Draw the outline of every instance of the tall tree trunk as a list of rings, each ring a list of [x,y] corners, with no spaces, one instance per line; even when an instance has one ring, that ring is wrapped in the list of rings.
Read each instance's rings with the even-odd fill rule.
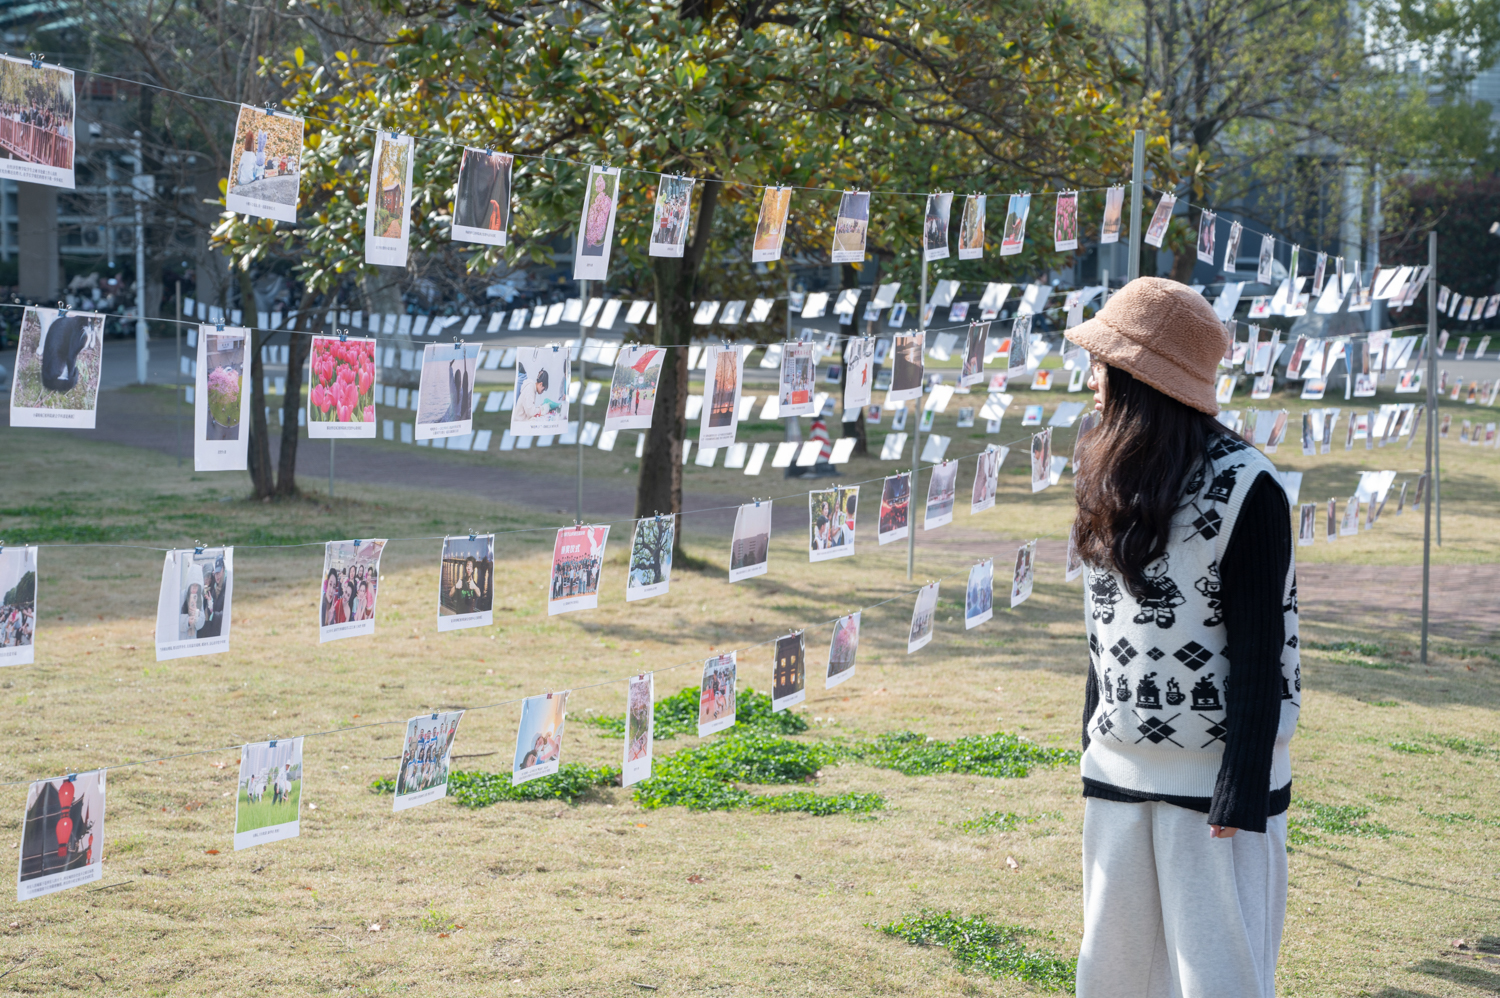
[[[270,456],[264,389],[264,379],[261,349],[267,334],[253,331],[247,336],[247,345],[250,352],[251,408],[251,422],[248,455],[248,465],[253,487],[253,498],[266,499],[274,495],[275,485]],[[256,316],[256,305],[252,280],[248,271],[241,268],[238,272],[241,295],[241,307],[247,326],[253,329]]]
[[[671,355],[664,362],[655,400],[652,423],[646,437],[639,474],[636,516],[680,514],[682,509],[682,461],[686,400],[690,389],[686,347],[693,331],[690,303],[695,293],[698,270],[708,246],[720,184],[711,180],[703,185],[694,235],[681,259],[659,258],[652,260],[656,287],[657,325],[654,344],[668,349]],[[681,522],[674,534],[674,549],[681,551]]]
[[[310,330],[289,333],[289,353],[286,378],[286,394],[284,398],[278,472],[275,492],[277,496],[289,497],[298,494],[295,476],[298,449],[300,438],[298,416],[302,409],[302,385],[303,371],[310,353],[311,339]],[[315,299],[313,292],[305,290],[297,311],[300,316],[308,316]],[[304,320],[303,326],[312,324]]]

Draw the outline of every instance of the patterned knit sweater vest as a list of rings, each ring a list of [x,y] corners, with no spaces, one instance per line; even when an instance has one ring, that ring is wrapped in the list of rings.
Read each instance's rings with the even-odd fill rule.
[[[1086,620],[1091,661],[1100,686],[1099,704],[1088,723],[1090,741],[1081,763],[1083,777],[1135,793],[1212,798],[1227,735],[1225,701],[1231,694],[1227,632],[1221,613],[1218,566],[1246,495],[1260,471],[1276,472],[1266,456],[1235,438],[1219,437],[1209,447],[1207,464],[1192,475],[1185,490],[1186,504],[1175,517],[1167,553],[1145,568],[1145,598],[1136,600],[1118,573],[1088,567]],[[1290,564],[1283,589],[1286,640],[1281,653],[1282,705],[1271,768],[1270,790],[1283,789],[1291,780],[1288,745],[1296,727],[1301,694],[1295,564]]]

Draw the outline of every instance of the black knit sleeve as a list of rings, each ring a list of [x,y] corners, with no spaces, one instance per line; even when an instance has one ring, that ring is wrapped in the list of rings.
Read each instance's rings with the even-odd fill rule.
[[[1086,674],[1086,685],[1082,718],[1081,747],[1086,752],[1090,744],[1090,738],[1088,732],[1088,725],[1098,705],[1099,693],[1098,682],[1091,653]]]
[[[1226,693],[1226,744],[1207,822],[1254,832],[1264,832],[1270,804],[1270,770],[1281,705],[1281,657],[1284,640],[1283,596],[1292,551],[1290,512],[1285,492],[1274,478],[1263,471],[1248,490],[1219,568],[1223,613],[1228,636],[1230,679]]]

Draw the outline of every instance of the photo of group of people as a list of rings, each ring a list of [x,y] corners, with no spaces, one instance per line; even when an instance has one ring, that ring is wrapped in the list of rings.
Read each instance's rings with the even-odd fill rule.
[[[858,263],[864,261],[869,219],[870,194],[866,192],[845,191],[842,195],[835,226],[831,255],[831,263]]]
[[[58,778],[33,782],[28,789],[26,809],[20,839],[17,901],[24,901],[97,881],[102,877],[106,783],[106,770],[97,770]]]
[[[1037,541],[1033,539],[1018,548],[1015,565],[1010,602],[1012,609],[1025,601],[1032,593],[1034,581],[1034,561]]]
[[[238,117],[226,191],[225,207],[228,211],[287,222],[295,222],[299,195],[300,160],[303,148],[304,120],[296,115],[242,105]]]
[[[626,595],[627,602],[665,594],[669,590],[675,534],[675,518],[670,515],[666,517],[643,517],[636,521],[630,556]]]
[[[809,491],[809,526],[810,534],[809,561],[816,562],[853,555],[855,550],[856,520],[859,486],[852,486]]]
[[[71,189],[75,188],[75,84],[74,71],[8,56],[0,57],[0,178]]]
[[[772,519],[772,503],[768,501],[758,501],[741,505],[737,511],[732,537],[728,582],[732,583],[765,574],[768,568],[769,541]]]
[[[987,622],[992,618],[993,594],[993,559],[984,559],[972,567],[968,578],[965,607],[965,626],[966,630]]]
[[[493,622],[494,534],[481,534],[469,536],[446,537],[443,543],[440,569],[438,631],[446,631],[489,625]]]
[[[840,618],[835,622],[831,636],[825,678],[825,689],[834,687],[854,676],[856,655],[858,647],[861,614],[856,612]]]
[[[377,386],[376,341],[372,338],[344,338],[314,335],[310,350],[307,428],[309,438],[358,439],[374,439],[376,434],[376,404]]]
[[[664,175],[660,179],[655,203],[653,224],[647,255],[680,259],[684,254],[689,227],[689,211],[694,183],[694,178]]]
[[[409,719],[396,781],[393,810],[398,811],[422,805],[446,796],[452,745],[464,711],[459,710],[420,715]]]
[[[605,432],[632,429],[645,429],[651,426],[657,389],[667,351],[656,347],[646,346],[624,345],[616,358],[603,428]]]
[[[952,193],[932,193],[927,196],[923,230],[923,261],[934,261],[948,258],[950,251],[948,237],[952,198]]]
[[[102,372],[104,316],[95,313],[71,312],[64,314],[53,308],[26,307],[21,318],[10,399],[10,426],[15,427],[94,429],[98,391]]]
[[[415,422],[415,440],[443,438],[472,432],[474,386],[479,349],[478,344],[458,343],[426,344],[423,353],[419,400]]]
[[[233,547],[219,548],[194,548],[168,551],[165,555],[159,597],[155,640],[157,661],[224,652],[229,649],[233,578]]]
[[[522,712],[518,729],[512,779],[513,786],[541,777],[555,774],[559,768],[566,713],[568,690],[525,698],[522,702]]]
[[[385,539],[355,540],[328,542],[325,546],[322,591],[320,605],[320,642],[374,634],[380,558],[386,543]]]
[[[596,608],[606,541],[610,529],[608,525],[585,525],[558,529],[555,541],[548,604],[548,616],[571,611]]]
[[[923,530],[927,530],[951,523],[955,500],[958,465],[957,461],[944,461],[931,469],[929,480],[929,487],[924,514]]]
[[[621,783],[621,787],[628,787],[639,781],[650,778],[653,758],[654,714],[654,674],[646,673],[629,679],[627,683],[626,712],[626,728]]]
[[[805,701],[805,631],[797,631],[776,640],[772,682],[772,711],[777,712]]]
[[[37,608],[36,593],[38,548],[34,546],[0,546],[0,667],[34,664],[34,642]]]
[[[511,155],[466,146],[463,151],[453,211],[452,237],[453,241],[500,246],[506,246],[511,209],[511,175],[513,160]]]
[[[701,416],[699,440],[700,448],[711,448],[727,447],[735,442],[740,402],[744,352],[737,346],[709,346],[705,348],[704,369],[706,373],[705,398]]]
[[[705,662],[701,679],[698,724],[698,736],[703,737],[734,725],[736,718],[736,686],[737,652],[729,653],[708,658]]]
[[[612,238],[618,204],[619,167],[590,166],[578,233],[573,278],[577,280],[596,280],[603,281],[607,279]]]
[[[914,653],[930,642],[934,632],[936,607],[939,593],[939,582],[933,582],[922,587],[918,592],[915,602],[909,630],[908,647],[908,654]]]
[[[406,267],[409,248],[411,191],[414,156],[414,139],[410,136],[378,131],[371,161],[371,171],[367,196],[365,243],[365,264]]]
[[[238,328],[219,329],[216,325],[200,324],[198,334],[197,372],[196,376],[194,461],[196,471],[242,471],[247,468],[250,406],[250,393],[245,390],[246,329]]]
[[[977,458],[976,469],[971,498],[971,515],[990,509],[994,506],[998,488],[998,472],[1009,451],[1009,447],[990,445]]]
[[[242,748],[236,798],[236,821],[233,847],[237,850],[261,844],[295,837],[299,834],[301,793],[303,772],[303,737],[246,744]]]
[[[886,477],[883,482],[877,534],[878,544],[883,545],[906,537],[909,525],[910,485],[910,471]]]
[[[779,260],[786,231],[792,192],[792,187],[767,187],[764,191],[752,248],[752,263],[760,263]]]
[[[894,344],[892,349],[893,365],[891,384],[886,397],[886,405],[921,398],[923,392],[924,354],[925,333],[919,330],[911,333],[897,333],[894,338]]]
[[[785,417],[811,415],[813,408],[813,393],[815,385],[816,367],[813,355],[813,344],[809,342],[790,342],[783,345],[780,372],[780,392],[779,396],[780,416]]]
[[[522,347],[517,350],[514,403],[511,415],[510,430],[513,436],[557,435],[568,427],[569,353],[554,346]]]

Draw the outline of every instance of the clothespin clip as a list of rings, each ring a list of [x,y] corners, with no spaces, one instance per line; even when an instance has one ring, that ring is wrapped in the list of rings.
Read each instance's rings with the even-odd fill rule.
[[[64,781],[71,783],[76,782],[78,775],[77,773],[72,773],[64,777]]]
[[[551,347],[554,353],[558,352],[560,345],[556,344],[552,344]]]
[[[223,332],[225,328],[224,323],[222,319],[216,322],[216,332],[221,333]]]
[[[59,318],[63,318],[67,317],[68,309],[64,300],[59,300],[57,304],[58,316]]]
[[[268,742],[268,747],[274,749],[277,744],[277,740],[273,739]]]
[[[434,711],[431,715],[431,720],[437,721],[438,717],[438,713]]]
[[[347,342],[349,329],[346,327],[338,331],[340,342]]]
[[[468,533],[468,537],[471,542],[476,539],[476,532],[471,528]]]
[[[204,549],[201,541],[195,539],[194,546],[194,554],[202,554]]]
[[[755,500],[754,498],[754,503],[757,508],[760,506],[761,502],[760,498],[756,498]]]
[[[265,102],[263,106],[264,106],[264,111],[266,116],[272,116],[273,112],[272,106],[272,102]]]
[[[353,539],[353,544],[357,550],[360,545],[362,540],[358,539]]]
[[[549,691],[546,695],[546,699],[551,700],[553,697],[553,693]]]
[[[37,69],[41,68],[41,63],[44,55],[40,53],[29,53],[32,69]]]

